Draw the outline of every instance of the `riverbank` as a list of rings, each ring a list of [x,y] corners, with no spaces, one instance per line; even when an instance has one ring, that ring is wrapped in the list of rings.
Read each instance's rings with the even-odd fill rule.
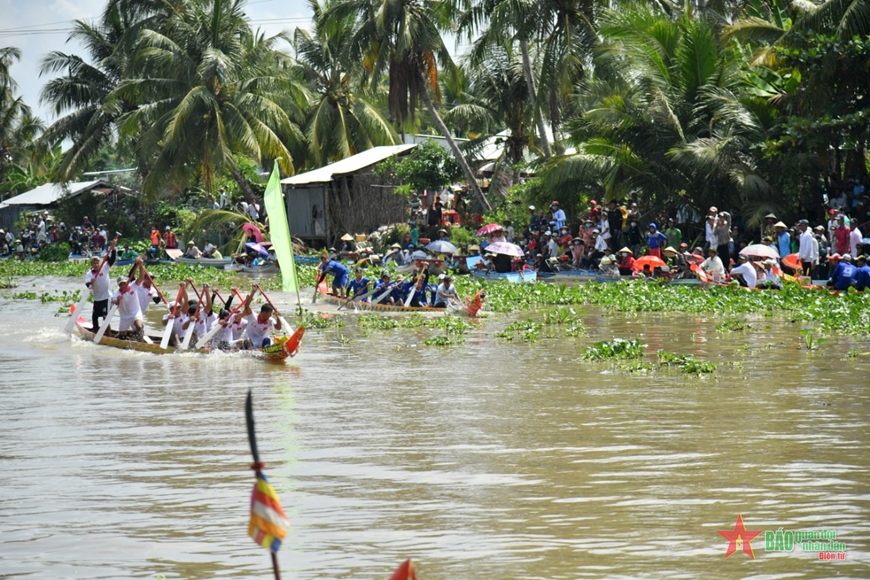
[[[585,283],[571,286],[552,284],[512,284],[501,282],[481,282],[473,278],[459,276],[454,279],[460,295],[472,295],[483,286],[487,289],[486,311],[502,313],[516,313],[560,306],[600,306],[607,312],[631,313],[650,312],[696,313],[731,318],[749,315],[778,316],[795,323],[815,325],[826,331],[862,335],[870,334],[870,293],[846,292],[835,294],[825,289],[804,288],[796,284],[787,284],[782,291],[749,290],[727,286],[702,288],[635,281],[612,284]],[[157,283],[165,289],[169,285],[190,277],[199,285],[205,282],[228,289],[234,285],[245,291],[251,279],[223,270],[178,264],[174,265],[157,265],[149,268]],[[56,263],[6,261],[0,262],[0,287],[14,288],[17,279],[28,277],[83,277],[87,269],[84,263],[61,262]],[[310,298],[305,299],[315,283],[316,273],[315,266],[296,265],[300,286],[304,289],[302,303],[308,305]],[[256,280],[268,291],[280,291],[281,283],[279,275]],[[130,266],[117,266],[111,270],[113,276],[127,274]],[[376,278],[380,270],[372,270],[366,275]]]

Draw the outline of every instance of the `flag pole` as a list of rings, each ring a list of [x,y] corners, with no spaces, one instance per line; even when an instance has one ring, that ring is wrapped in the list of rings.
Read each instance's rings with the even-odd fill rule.
[[[273,568],[275,580],[281,580],[280,570],[277,558],[277,553],[273,551],[270,551]]]

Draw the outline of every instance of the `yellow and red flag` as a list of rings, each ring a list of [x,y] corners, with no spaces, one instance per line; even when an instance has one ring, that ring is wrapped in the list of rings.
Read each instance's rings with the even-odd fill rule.
[[[259,545],[274,552],[278,551],[289,527],[289,521],[281,506],[279,498],[263,472],[257,470],[257,480],[254,486],[251,501],[251,517],[248,532],[251,538]]]

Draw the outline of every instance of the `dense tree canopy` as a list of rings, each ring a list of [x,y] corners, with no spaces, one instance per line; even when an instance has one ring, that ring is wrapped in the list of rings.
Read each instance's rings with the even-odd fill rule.
[[[268,38],[249,24],[243,0],[108,0],[100,20],[75,22],[70,35],[85,47],[83,55],[54,52],[43,56],[43,99],[60,117],[46,129],[17,95],[11,67],[21,54],[14,46],[0,49],[0,188],[11,193],[44,179],[73,180],[111,157],[135,160],[145,196],[170,197],[195,187],[210,192],[229,183],[249,197],[253,190],[238,160],[266,167],[275,158],[285,173],[324,165],[373,146],[400,142],[399,134],[431,129],[443,134],[472,191],[478,188],[474,167],[483,144],[495,141],[507,184],[530,162],[546,195],[575,204],[586,196],[641,199],[650,208],[720,204],[758,213],[768,207],[797,210],[833,180],[867,173],[870,118],[870,0],[831,0],[818,4],[780,0],[718,1],[701,3],[490,0],[310,0],[313,26]],[[455,62],[445,40],[454,36],[470,43],[470,51]],[[480,207],[496,202],[507,189],[493,186],[488,196],[477,195]]]

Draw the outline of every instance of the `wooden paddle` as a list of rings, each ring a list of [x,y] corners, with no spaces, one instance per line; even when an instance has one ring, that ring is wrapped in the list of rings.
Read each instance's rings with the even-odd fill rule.
[[[352,302],[356,302],[362,299],[370,294],[371,292],[370,290],[366,290],[364,293],[360,293],[352,297],[348,297],[340,306],[339,304],[338,311],[345,307]],[[372,282],[368,282],[364,288],[368,288],[371,283]]]
[[[183,288],[180,288],[177,295],[175,303],[171,311],[170,316],[167,320],[167,324],[160,345],[161,349],[167,349],[173,330],[174,324],[174,320],[177,315],[178,308],[184,292]]]
[[[188,323],[188,327],[186,330],[184,339],[181,346],[181,350],[188,350],[196,326],[196,322],[199,316],[202,306],[202,297],[191,281],[190,286],[191,288],[197,296],[197,306],[195,311]]]
[[[89,301],[90,296],[89,292],[85,292],[81,300],[73,311],[70,319],[64,329],[65,332],[70,334],[80,313],[84,308],[85,304]],[[99,274],[108,257],[114,249],[120,236],[116,236],[111,245],[102,259],[98,268],[97,269],[97,274]]]
[[[216,321],[208,332],[201,338],[194,347],[198,349],[203,348],[208,341],[212,339],[217,332],[222,328],[220,321]],[[244,305],[244,302],[232,310],[227,318],[228,322]]]

